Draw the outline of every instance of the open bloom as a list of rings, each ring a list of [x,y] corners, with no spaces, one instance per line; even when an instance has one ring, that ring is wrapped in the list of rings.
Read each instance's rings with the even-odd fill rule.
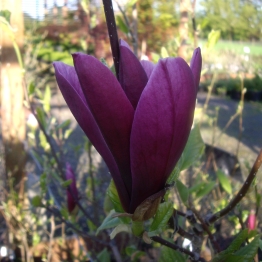
[[[108,68],[92,56],[79,53],[73,54],[74,68],[59,62],[54,63],[56,78],[61,91],[70,109],[83,130],[107,164],[116,186],[124,210],[129,213],[134,213],[135,209],[147,198],[163,189],[167,179],[178,160],[186,144],[190,131],[193,119],[197,89],[199,83],[202,59],[200,49],[196,49],[192,58],[190,67],[182,58],[171,58],[161,59],[156,66],[147,61],[139,61],[125,42],[120,41],[120,63],[119,82]]]
[[[75,197],[77,200],[78,196],[78,192],[76,186],[76,182],[75,175],[69,163],[66,163],[66,175],[65,175],[67,180],[69,180],[71,179],[72,181],[67,190],[67,201],[68,209],[69,213],[72,213],[74,210],[76,206],[76,204]]]

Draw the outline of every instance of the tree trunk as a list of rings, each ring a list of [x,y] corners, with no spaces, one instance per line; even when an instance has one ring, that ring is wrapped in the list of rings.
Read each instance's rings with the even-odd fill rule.
[[[19,187],[20,191],[20,196],[23,196],[23,180],[25,173],[25,168],[26,156],[24,148],[25,134],[25,118],[23,105],[24,97],[24,91],[22,82],[23,80],[23,72],[20,66],[14,49],[12,40],[8,34],[0,27],[0,45],[2,49],[0,69],[1,97],[2,134],[5,154],[5,162],[6,174],[10,177],[14,179],[14,186]],[[21,48],[23,44],[24,29],[24,25],[22,9],[22,0],[1,0],[0,9],[5,10],[9,10],[11,13],[11,25],[15,30],[15,38],[18,45]]]
[[[182,57],[182,58],[186,59],[187,55],[187,49],[188,31],[188,27],[189,13],[192,9],[192,5],[190,0],[180,0],[180,20],[179,29],[180,41],[180,45],[178,49],[178,56]]]

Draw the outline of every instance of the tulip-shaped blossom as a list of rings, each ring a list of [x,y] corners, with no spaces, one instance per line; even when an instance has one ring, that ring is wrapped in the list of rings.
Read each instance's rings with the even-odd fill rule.
[[[76,204],[75,197],[77,200],[78,196],[78,192],[76,186],[76,182],[75,175],[69,163],[66,163],[66,176],[65,174],[66,180],[72,180],[71,184],[70,184],[68,189],[67,190],[67,201],[68,209],[69,213],[72,213],[76,206]]]
[[[120,45],[119,82],[111,71],[98,60],[91,56],[79,53],[73,54],[74,68],[59,62],[54,63],[56,78],[60,89],[69,107],[79,124],[94,146],[106,162],[116,186],[124,210],[129,213],[133,213],[144,200],[164,189],[166,181],[177,162],[185,146],[190,132],[193,119],[197,89],[199,83],[202,59],[200,49],[196,49],[192,58],[190,66],[181,58],[170,58],[162,59],[155,65],[148,61],[139,61],[125,42],[121,40]]]

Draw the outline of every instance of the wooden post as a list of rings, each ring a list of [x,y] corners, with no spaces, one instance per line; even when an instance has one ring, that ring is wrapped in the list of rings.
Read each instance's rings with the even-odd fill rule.
[[[25,117],[23,103],[24,99],[23,78],[23,72],[20,66],[14,49],[12,40],[4,30],[0,26],[0,44],[2,53],[1,56],[0,73],[1,95],[1,106],[2,128],[2,136],[4,145],[6,174],[13,178],[14,178],[14,186],[20,186],[20,196],[23,196],[24,191],[23,186],[23,180],[25,173],[24,169],[26,160],[26,156],[24,148],[25,134]],[[11,13],[11,24],[15,31],[15,36],[17,44],[21,48],[23,44],[24,29],[24,25],[22,9],[22,0],[1,0],[0,8],[3,10],[9,10]]]
[[[188,31],[188,26],[189,14],[192,10],[192,5],[190,0],[180,0],[180,20],[179,29],[180,41],[180,45],[178,49],[178,56],[182,57],[182,58],[186,59],[187,55],[187,49]]]

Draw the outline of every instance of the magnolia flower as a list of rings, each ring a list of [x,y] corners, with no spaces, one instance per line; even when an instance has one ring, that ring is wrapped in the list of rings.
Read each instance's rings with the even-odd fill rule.
[[[77,200],[78,196],[78,192],[76,186],[76,182],[75,175],[69,163],[66,163],[66,176],[65,174],[66,180],[70,180],[71,179],[72,181],[67,190],[67,201],[68,209],[69,213],[72,213],[74,210],[76,206],[76,204],[75,197]]]
[[[79,124],[94,146],[104,159],[109,169],[117,189],[124,210],[129,213],[133,213],[142,202],[165,188],[166,181],[177,162],[186,144],[190,131],[193,119],[197,89],[199,83],[202,59],[200,48],[195,50],[190,66],[181,58],[170,58],[162,59],[155,65],[148,61],[139,61],[125,42],[120,41],[119,82],[109,69],[98,60],[91,56],[80,53],[73,53],[74,67],[58,62],[54,63],[57,82],[66,102]]]

